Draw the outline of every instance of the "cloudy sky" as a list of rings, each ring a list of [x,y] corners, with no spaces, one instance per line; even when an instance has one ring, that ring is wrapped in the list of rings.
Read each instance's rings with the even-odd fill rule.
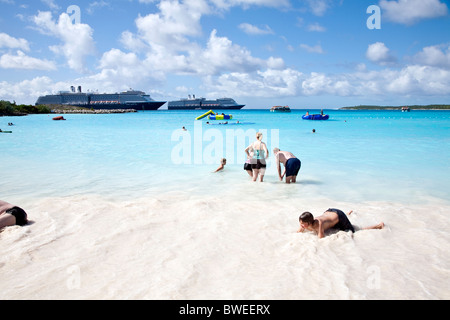
[[[0,99],[33,104],[39,96],[81,85],[85,91],[116,92],[131,88],[148,92],[156,100],[168,101],[186,97],[189,93],[209,98],[232,97],[249,108],[268,108],[274,105],[288,105],[294,108],[334,108],[364,104],[388,105],[450,103],[450,1],[436,0],[154,0],[68,0],[0,0]]]

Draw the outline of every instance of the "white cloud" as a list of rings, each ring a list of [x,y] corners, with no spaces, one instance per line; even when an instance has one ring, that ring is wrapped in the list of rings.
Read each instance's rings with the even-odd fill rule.
[[[326,30],[326,28],[322,26],[318,23],[316,23],[308,25],[307,30],[313,32],[325,32]]]
[[[316,46],[310,46],[306,44],[300,44],[300,48],[301,48],[306,51],[310,53],[324,54],[324,51],[320,44],[314,45]]]
[[[124,46],[125,48],[134,52],[139,52],[151,49],[149,47],[149,46],[143,39],[128,31],[126,31],[122,33],[120,41]]]
[[[39,70],[56,70],[56,65],[52,62],[47,60],[43,60],[27,56],[25,53],[19,50],[16,55],[6,54],[0,57],[0,68],[9,69],[18,69]]]
[[[447,15],[448,9],[447,5],[439,0],[401,0],[395,1],[381,0],[379,4],[382,9],[383,15],[389,20],[397,23],[409,25],[416,23],[421,20],[445,16]]]
[[[270,58],[266,60],[255,58],[246,48],[233,43],[230,39],[218,36],[216,30],[212,31],[207,42],[204,47],[195,41],[202,33],[202,28],[200,22],[202,16],[214,12],[208,1],[187,0],[183,2],[162,0],[159,6],[160,12],[138,17],[136,21],[137,33],[132,33],[128,31],[122,33],[121,41],[127,49],[146,56],[142,63],[148,61],[149,69],[164,73],[172,73],[182,75],[188,74],[202,76],[217,75],[223,72],[252,72],[270,64],[276,68],[284,64],[283,60],[278,58]],[[225,3],[215,3],[216,5],[249,4],[266,4],[270,2],[260,1],[229,1]],[[253,32],[261,32],[262,28],[257,30],[249,25],[242,25],[245,30]],[[268,26],[263,32],[272,32]]]
[[[276,70],[269,69],[265,71],[259,71],[255,73],[238,73],[238,72],[223,74],[216,78],[208,76],[205,80],[205,85],[212,95],[216,95],[220,94],[232,96],[246,97],[259,96],[257,97],[270,98],[284,96],[295,96],[298,92],[302,73],[292,69]]]
[[[302,77],[302,73],[296,70],[288,68],[281,70],[268,69],[264,71],[260,71],[256,74],[264,81],[263,83],[266,88],[270,92],[278,96],[292,96],[298,94],[299,85],[299,81]]]
[[[415,62],[419,64],[430,66],[434,66],[444,68],[450,68],[450,46],[446,45],[447,46],[442,46],[436,45],[438,46],[432,46],[426,47],[414,57]]]
[[[157,69],[157,64],[151,59],[142,60],[134,53],[125,53],[118,49],[112,49],[109,51],[104,53],[102,57],[98,68],[100,71],[96,74],[78,80],[86,87],[99,88],[105,89],[116,90],[118,85],[122,85],[125,88],[141,86],[143,82],[150,83],[159,83],[165,80],[165,74]]]
[[[385,43],[379,42],[378,42],[373,44],[369,45],[368,49],[366,53],[366,57],[371,61],[378,64],[382,65],[386,65],[393,64],[396,60],[394,56],[390,53],[390,49],[386,47]]]
[[[406,96],[426,96],[445,97],[450,94],[450,70],[430,66],[410,65],[399,70],[385,69],[377,71],[370,71],[363,67],[354,73],[329,74],[313,72],[309,74],[305,74],[297,70],[286,68],[277,70],[269,68],[252,72],[236,72],[222,73],[218,76],[208,75],[203,78],[203,86],[208,92],[210,96],[219,96],[277,98],[332,95],[338,97],[363,97],[369,99],[373,97]],[[147,85],[149,72],[143,69],[151,64],[146,61],[140,61],[132,54],[128,54],[118,51],[112,51],[104,56],[101,72],[96,75],[77,79],[71,82],[55,82],[47,77],[41,77],[16,83],[11,83],[6,81],[0,82],[0,95],[3,99],[20,101],[20,103],[34,103],[38,96],[67,89],[75,83],[86,88],[98,89],[102,92],[117,91],[120,82],[120,90],[142,85],[144,80]],[[136,69],[141,68],[142,73],[127,73],[126,68]],[[127,66],[120,70],[114,66],[122,60]],[[185,88],[180,87],[176,89],[185,93]]]
[[[136,23],[141,31],[141,35],[151,42],[157,43],[162,42],[167,45],[170,40],[175,40],[177,44],[182,43],[190,36],[197,36],[201,34],[201,29],[200,20],[203,15],[210,14],[216,14],[218,10],[228,10],[233,7],[240,6],[248,9],[251,6],[262,6],[280,8],[290,6],[289,0],[187,0],[161,0],[158,5],[160,13],[153,13],[137,19]],[[142,3],[151,3],[156,2],[156,0],[138,0]],[[271,28],[261,29],[267,32]]]
[[[389,92],[397,94],[403,94],[407,95],[412,94],[433,95],[450,94],[450,71],[428,66],[412,65],[413,66],[408,66],[399,71],[391,73],[394,77],[386,79],[386,88]]]
[[[20,49],[25,51],[29,51],[30,49],[28,41],[26,39],[20,38],[19,39],[12,37],[5,33],[0,33],[0,48]]]
[[[93,30],[88,24],[73,23],[70,17],[66,13],[60,14],[58,22],[54,21],[50,12],[39,12],[37,16],[34,17],[34,22],[42,33],[56,37],[64,43],[62,44],[49,47],[55,53],[64,55],[66,57],[69,67],[79,72],[86,72],[85,61],[85,57],[95,53],[95,47],[93,37]]]
[[[308,75],[296,70],[289,68],[281,70],[268,69],[251,74],[247,73],[235,73],[223,74],[216,78],[208,77],[205,83],[208,89],[214,94],[222,93],[232,96],[249,97],[276,98],[280,98],[302,96],[314,96],[327,95],[346,96],[357,95],[359,88],[351,83],[351,75],[348,80],[346,75],[341,75],[332,77],[322,73],[312,73]]]
[[[350,96],[357,95],[357,88],[352,84],[350,79],[346,75],[328,76],[323,73],[312,72],[307,78],[303,79],[301,87],[302,89],[301,94],[307,96],[327,95],[344,96]]]
[[[176,91],[182,93],[187,93],[189,92],[189,88],[188,88],[185,86],[179,86],[175,88]]]
[[[266,25],[262,27],[255,26],[248,23],[243,23],[239,25],[239,28],[246,33],[250,35],[261,35],[274,34],[274,31],[267,25]]]
[[[200,21],[202,15],[208,13],[210,9],[205,0],[195,1],[191,0],[180,3],[177,1],[170,1],[162,0],[159,5],[160,13],[149,14],[143,17],[141,16],[136,19],[136,25],[138,29],[138,36],[155,50],[166,50],[175,51],[186,46],[189,42],[188,37],[199,36],[202,31]]]
[[[118,74],[122,77],[128,78],[132,78],[140,74],[145,74],[145,70],[142,70],[142,61],[138,58],[136,54],[132,53],[125,53],[117,49],[113,49],[109,51],[104,53],[102,57],[100,62],[99,69],[112,71]]]
[[[440,96],[444,97],[450,94],[450,71],[434,67],[416,65],[412,65],[398,70],[385,69],[378,71],[368,71],[362,67],[358,72],[328,75],[324,73],[313,72],[309,74],[304,74],[299,71],[291,69],[259,71],[255,73],[231,73],[223,74],[218,77],[206,77],[205,85],[212,94],[222,93],[234,96],[245,97],[281,98],[290,97],[330,95],[340,97],[360,96],[366,98],[394,95],[401,96]]]
[[[110,7],[110,3],[106,2],[103,0],[99,1],[95,1],[89,4],[88,8],[86,10],[88,14],[92,14],[99,8]]]
[[[143,59],[133,52],[126,53],[117,49],[112,49],[104,54],[99,65],[99,74],[86,78],[93,82],[101,82],[103,86],[126,82],[130,84],[137,83],[153,78],[153,82],[164,81],[166,74],[193,75],[205,79],[214,79],[226,73],[236,75],[255,74],[259,70],[267,68],[273,72],[282,73],[285,66],[283,59],[271,57],[266,60],[253,57],[250,51],[245,48],[235,44],[227,38],[218,36],[217,30],[212,30],[205,48],[190,42],[189,46],[190,50],[182,53],[166,49],[161,45],[157,50],[149,49],[155,45],[148,45]],[[273,76],[271,82],[275,81]],[[133,36],[128,33],[128,37]]]
[[[55,10],[57,10],[61,8],[56,4],[54,0],[41,0],[43,3],[47,5],[50,9]]]
[[[267,61],[267,67],[270,69],[281,70],[285,68],[285,64],[283,59],[282,58],[278,58],[270,57]]]
[[[222,9],[228,9],[235,6],[240,6],[244,8],[248,8],[251,6],[255,6],[278,7],[287,7],[291,4],[289,4],[289,0],[210,0],[217,8]]]
[[[49,77],[38,77],[31,80],[26,80],[16,83],[12,83],[5,81],[0,82],[0,97],[5,100],[12,101],[16,101],[19,103],[34,104],[39,96],[42,94],[50,94],[54,83]]]
[[[228,71],[235,72],[251,72],[256,70],[264,64],[263,60],[252,56],[248,50],[238,45],[232,43],[232,41],[225,37],[217,37],[217,30],[213,30],[211,34],[206,48],[203,52],[200,59],[202,62],[201,72],[205,74],[217,74]]]
[[[253,6],[279,7],[289,7],[289,0],[276,0],[278,1],[272,0],[208,0],[213,5],[218,9],[228,9],[235,6],[240,6],[246,8]],[[141,3],[147,4],[152,3],[159,1],[160,0],[137,0]],[[194,2],[198,0],[192,0]],[[186,2],[188,1],[183,1]]]
[[[304,0],[307,4],[308,5],[310,10],[314,15],[319,16],[324,16],[327,11],[331,8],[332,0]]]

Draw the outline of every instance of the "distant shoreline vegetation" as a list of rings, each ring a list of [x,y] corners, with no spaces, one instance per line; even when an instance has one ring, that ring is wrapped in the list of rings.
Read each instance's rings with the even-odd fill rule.
[[[340,108],[337,110],[400,110],[400,111],[405,107],[409,108],[412,110],[450,110],[450,105],[417,105],[409,106],[411,105],[397,106],[379,106],[359,105],[361,106],[345,107]]]
[[[46,114],[51,113],[51,109],[49,107],[42,105],[37,106],[31,105],[23,105],[25,104],[17,105],[14,101],[14,103],[7,101],[2,100],[0,103],[0,116],[24,116],[30,114]]]
[[[0,117],[5,116],[25,116],[31,114],[100,114],[121,113],[125,113],[138,112],[133,109],[101,109],[95,110],[91,108],[80,107],[64,105],[21,105],[7,101],[2,100],[0,103]]]

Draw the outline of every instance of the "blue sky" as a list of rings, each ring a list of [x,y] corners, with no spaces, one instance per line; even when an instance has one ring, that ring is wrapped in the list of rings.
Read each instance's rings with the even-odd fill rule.
[[[231,97],[250,108],[269,108],[274,105],[288,105],[292,108],[334,108],[364,104],[390,105],[450,103],[450,5],[448,1],[438,0],[99,0],[78,1],[46,0],[26,1],[18,0],[0,0],[0,99],[33,104],[39,96],[81,85],[85,91],[116,92],[131,88],[146,91],[156,100],[171,101],[192,94],[209,98]],[[366,22],[373,14],[366,11],[371,4],[380,9],[381,29],[369,29]],[[80,11],[67,11],[71,5],[76,5]]]

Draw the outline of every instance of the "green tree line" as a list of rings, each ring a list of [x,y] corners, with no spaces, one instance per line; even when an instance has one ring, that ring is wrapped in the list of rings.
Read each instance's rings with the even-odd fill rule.
[[[35,106],[33,105],[23,105],[25,104],[17,105],[16,103],[12,103],[8,101],[1,100],[0,103],[0,116],[11,116],[31,114],[46,114],[51,113],[51,109],[46,106],[42,105]]]

